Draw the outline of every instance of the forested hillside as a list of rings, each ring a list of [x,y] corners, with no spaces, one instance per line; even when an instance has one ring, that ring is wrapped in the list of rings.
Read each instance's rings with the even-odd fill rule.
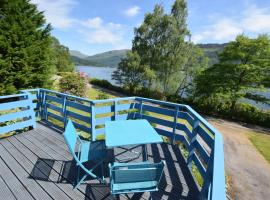
[[[122,58],[126,57],[127,52],[128,50],[126,49],[122,49],[124,50],[114,50],[98,54],[92,56],[88,56],[78,51],[70,51],[71,57],[75,65],[90,66],[99,66],[103,67],[106,66],[113,67],[117,67]],[[203,49],[209,59],[210,63],[210,64],[214,64],[218,62],[218,53],[222,51],[226,44],[199,44],[198,46]]]

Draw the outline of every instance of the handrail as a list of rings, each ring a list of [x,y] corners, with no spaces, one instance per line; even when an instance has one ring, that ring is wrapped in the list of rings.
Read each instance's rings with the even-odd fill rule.
[[[168,127],[161,130],[159,126],[155,128],[159,134],[171,138],[173,143],[175,140],[183,142],[186,145],[189,152],[187,163],[189,167],[193,163],[197,166],[204,180],[204,185],[202,186],[201,199],[210,199],[214,200],[219,199],[225,200],[226,199],[224,161],[223,142],[221,134],[199,114],[188,105],[168,102],[140,97],[126,97],[101,100],[92,100],[46,89],[39,88],[37,89],[23,90],[24,93],[38,92],[37,98],[39,102],[37,103],[39,111],[43,113],[42,117],[47,121],[49,116],[60,121],[65,126],[68,118],[72,118],[76,128],[81,130],[90,134],[94,141],[99,135],[104,133],[104,122],[110,120],[118,120],[140,118],[144,118],[152,123],[161,125],[161,127]],[[197,134],[207,144],[211,151],[206,151],[204,146],[197,140]],[[67,106],[74,108],[75,110],[67,110]],[[134,100],[121,104],[117,102]],[[146,114],[148,110],[156,115]],[[178,133],[179,130],[185,133],[180,135]],[[134,107],[136,111],[129,113],[130,110],[134,110]],[[82,111],[81,113],[76,113],[76,110]],[[196,155],[198,151],[202,156]],[[185,124],[180,120],[186,120]],[[78,100],[73,102],[71,99]],[[82,115],[86,112],[87,116]],[[53,111],[48,111],[49,108]],[[112,104],[105,104],[107,103],[114,103]],[[205,167],[202,163],[206,164]]]

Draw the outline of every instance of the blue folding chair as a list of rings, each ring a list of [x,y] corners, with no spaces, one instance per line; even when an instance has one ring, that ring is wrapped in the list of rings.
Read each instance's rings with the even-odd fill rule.
[[[110,183],[111,193],[115,195],[131,193],[145,192],[149,192],[158,191],[158,186],[162,176],[164,169],[165,162],[163,161],[159,163],[151,163],[147,161],[146,162],[136,163],[113,163],[113,165],[109,165],[110,171]]]
[[[95,179],[99,180],[101,183],[105,183],[105,180],[103,176],[103,161],[105,160],[106,154],[106,150],[105,146],[104,141],[94,141],[96,142],[83,141],[81,140],[76,132],[76,130],[71,120],[69,120],[66,127],[64,134],[64,137],[69,150],[73,157],[76,162],[77,168],[77,182],[75,186],[74,184],[74,188],[76,188],[85,180],[88,175]],[[99,166],[101,166],[102,173],[102,177],[98,177],[97,175],[93,173],[93,170]],[[87,161],[91,161],[95,162],[95,164],[91,169],[87,169],[84,165]],[[81,179],[80,176],[80,169],[82,169],[85,173],[85,174]],[[77,153],[75,152],[76,148],[77,147]]]

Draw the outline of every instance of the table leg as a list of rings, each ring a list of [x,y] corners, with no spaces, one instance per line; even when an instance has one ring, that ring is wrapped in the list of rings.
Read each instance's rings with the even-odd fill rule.
[[[143,161],[147,161],[148,159],[147,145],[145,144],[146,145],[142,145],[143,149],[143,153],[144,151],[143,156]]]

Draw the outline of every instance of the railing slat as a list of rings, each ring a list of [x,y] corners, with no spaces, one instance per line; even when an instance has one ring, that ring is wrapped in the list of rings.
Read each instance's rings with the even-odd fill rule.
[[[212,148],[214,143],[214,138],[213,138],[200,126],[198,126],[197,131],[200,136],[207,144],[210,148]]]
[[[21,100],[5,103],[1,103],[0,106],[0,111],[5,110],[13,109],[17,108],[21,108],[31,106],[31,103],[29,99],[25,99],[27,100]]]
[[[195,164],[203,178],[203,180],[206,174],[206,170],[202,163],[198,157],[196,153],[195,152],[192,156],[192,160],[193,160]]]
[[[84,116],[74,112],[67,110],[66,113],[67,111],[66,115],[67,113],[67,117],[72,117],[85,122],[87,123],[91,123],[91,117],[89,116]]]
[[[67,100],[66,102],[66,106],[74,108],[85,112],[90,113],[91,111],[91,110],[90,106],[85,105],[71,101]]]
[[[74,121],[72,121],[75,127],[76,128],[88,133],[90,133],[91,129],[91,128],[85,126]]]
[[[45,106],[48,108],[46,109],[51,109],[60,113],[62,113],[62,108],[49,103],[48,104],[47,102]]]
[[[47,113],[48,117],[51,117],[61,122],[64,122],[64,118],[61,116],[55,114],[48,111]]]
[[[62,98],[54,97],[56,96],[51,96],[47,94],[46,95],[46,100],[52,101],[57,103],[62,104],[63,103],[63,99]]]
[[[12,124],[2,127],[0,127],[0,135],[3,134],[13,131],[24,128],[31,126],[33,126],[33,122],[32,119],[28,119],[30,120],[19,122],[14,123],[16,124]]]
[[[20,111],[16,112],[3,115],[0,116],[0,123],[8,121],[17,119],[26,117],[30,117],[32,115],[33,111],[31,110],[23,110],[25,111]]]

